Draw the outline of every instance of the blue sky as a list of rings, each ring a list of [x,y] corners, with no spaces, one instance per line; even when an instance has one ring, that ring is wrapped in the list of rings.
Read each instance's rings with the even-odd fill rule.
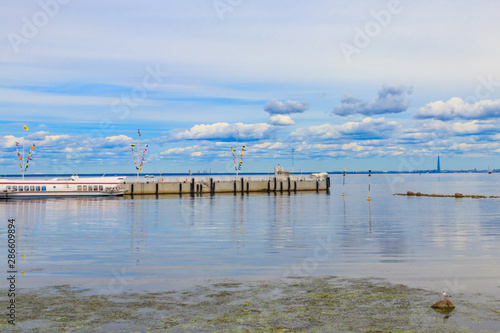
[[[137,142],[137,128],[141,129],[140,149],[148,144],[144,172],[183,172],[210,169],[214,172],[234,171],[231,147],[246,145],[243,172],[268,172],[278,163],[291,170],[294,148],[294,169],[311,171],[342,170],[406,170],[435,168],[437,154],[442,155],[442,169],[500,168],[500,66],[497,58],[500,48],[497,40],[499,3],[492,1],[437,1],[431,4],[408,0],[394,1],[267,1],[253,0],[153,1],[98,1],[42,0],[38,2],[2,1],[0,15],[0,146],[1,173],[19,173],[15,142],[35,143],[36,151],[28,173],[73,173],[136,172],[129,144]]]

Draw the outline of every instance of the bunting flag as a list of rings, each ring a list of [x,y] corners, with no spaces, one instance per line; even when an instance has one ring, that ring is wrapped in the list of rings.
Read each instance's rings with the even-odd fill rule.
[[[244,154],[244,153],[246,146],[244,145],[243,144],[240,156],[240,159],[238,163],[236,160],[235,150],[231,147],[231,148],[233,159],[235,170],[241,170],[242,166],[242,161]]]
[[[136,170],[142,171],[142,165],[144,164],[145,160],[145,156],[147,152],[147,149],[148,145],[145,145],[145,147],[141,156],[141,160],[139,164],[138,166],[138,164],[136,155],[133,148],[137,147],[136,146],[132,144],[132,154],[134,158],[134,162]]]
[[[16,147],[17,155],[18,153],[18,158],[20,162],[19,161],[20,165],[21,171],[23,171],[23,161],[22,161],[23,159],[18,149]]]
[[[16,146],[17,146],[21,145],[17,142],[15,142]]]
[[[242,148],[240,159],[238,167],[238,170],[241,170],[242,166],[242,160],[244,155],[245,147],[247,146],[243,145]]]
[[[233,159],[235,170],[237,170],[237,166],[236,161],[235,152],[233,148],[231,146],[232,156],[233,154]]]
[[[24,130],[28,131],[29,130],[27,126],[23,125],[24,126]]]
[[[138,135],[140,138],[141,134],[139,128],[138,131]]]
[[[25,170],[27,170],[29,161],[33,159],[32,156],[33,153],[34,155],[35,146],[34,142],[31,147],[30,148],[30,149],[27,160],[26,161]]]

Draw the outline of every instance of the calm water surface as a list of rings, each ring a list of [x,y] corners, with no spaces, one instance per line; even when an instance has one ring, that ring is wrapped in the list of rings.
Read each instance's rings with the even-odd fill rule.
[[[331,194],[322,193],[223,195],[197,197],[183,196],[156,196],[104,199],[62,199],[0,201],[0,219],[15,218],[18,226],[18,245],[19,269],[26,273],[18,283],[22,287],[63,284],[94,288],[98,291],[157,290],[180,288],[214,278],[277,278],[294,275],[311,276],[327,275],[379,277],[432,290],[450,290],[456,293],[479,293],[492,297],[500,297],[500,199],[461,199],[393,196],[395,192],[418,191],[423,193],[500,195],[500,174],[426,174],[422,175],[372,175],[372,201],[367,203],[368,179],[366,175],[348,175],[344,199],[342,195],[342,176],[334,175]],[[6,222],[0,230],[3,245],[6,240]]]

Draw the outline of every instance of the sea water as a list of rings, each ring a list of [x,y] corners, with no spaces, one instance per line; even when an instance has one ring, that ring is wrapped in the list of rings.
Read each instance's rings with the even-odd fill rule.
[[[213,279],[227,278],[244,279],[275,279],[292,276],[312,276],[379,277],[390,281],[438,291],[446,290],[451,293],[478,293],[500,298],[500,199],[440,198],[394,196],[407,191],[442,194],[500,195],[500,174],[432,174],[390,175],[371,175],[371,201],[368,201],[368,175],[346,175],[345,196],[342,196],[342,175],[333,175],[331,193],[322,192],[227,194],[195,196],[152,196],[109,198],[77,198],[26,200],[11,200],[0,202],[0,219],[5,222],[0,230],[1,244],[6,244],[7,219],[15,219],[17,228],[17,269],[23,272],[18,281],[18,288],[65,284],[88,288],[96,292],[142,291],[178,289]]]

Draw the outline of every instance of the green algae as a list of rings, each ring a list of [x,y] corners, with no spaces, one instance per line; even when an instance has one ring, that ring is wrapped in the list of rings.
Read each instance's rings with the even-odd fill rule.
[[[91,295],[91,291],[62,286],[33,290],[23,289],[17,299],[18,322],[15,328],[8,324],[5,316],[0,321],[0,331],[19,332],[33,330],[40,332],[67,331],[76,332],[306,332],[466,332],[483,322],[496,324],[500,323],[499,303],[476,303],[465,298],[455,298],[457,310],[447,317],[429,308],[439,297],[438,293],[413,288],[376,279],[344,279],[333,277],[317,278],[293,278],[272,282],[268,281],[244,282],[227,281],[194,287],[188,290],[147,293],[129,293],[102,295]]]

